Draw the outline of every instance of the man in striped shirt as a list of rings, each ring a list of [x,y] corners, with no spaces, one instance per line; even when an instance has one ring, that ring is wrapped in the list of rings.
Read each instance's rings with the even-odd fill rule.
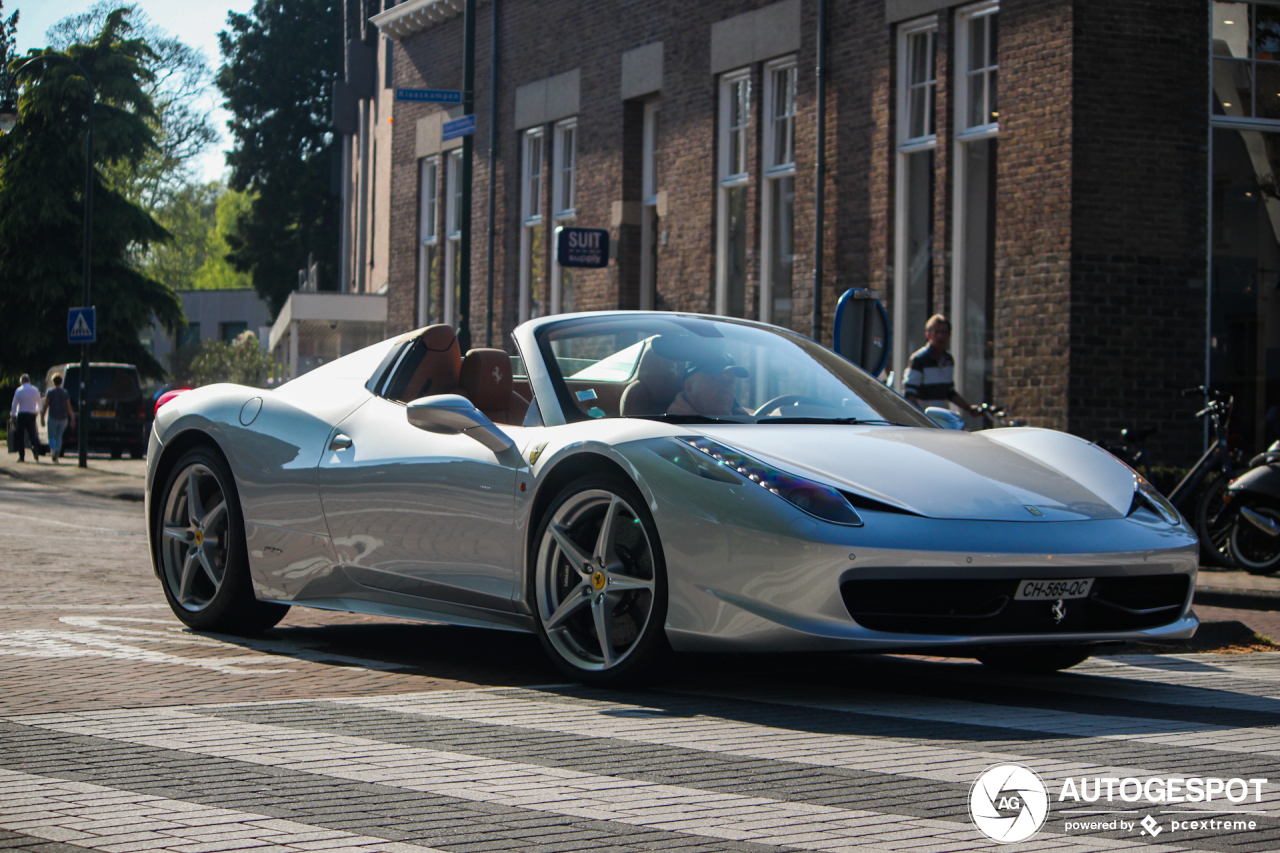
[[[935,314],[926,322],[926,338],[929,343],[911,356],[904,386],[904,396],[922,410],[930,406],[948,408],[948,403],[954,403],[962,410],[975,415],[979,414],[979,408],[968,403],[956,390],[954,382],[954,359],[947,349],[951,333],[951,324],[944,315]]]

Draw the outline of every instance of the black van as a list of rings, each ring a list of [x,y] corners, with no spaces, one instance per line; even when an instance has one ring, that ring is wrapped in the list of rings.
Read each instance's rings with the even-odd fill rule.
[[[56,374],[63,374],[63,387],[68,391],[76,415],[88,414],[88,447],[91,452],[109,452],[112,458],[119,458],[127,451],[132,458],[142,458],[146,455],[150,411],[144,398],[139,374],[135,365],[115,363],[90,363],[87,393],[88,407],[82,407],[79,401],[80,367],[78,363],[55,365],[46,372],[44,385],[45,389],[53,387],[52,377]],[[78,452],[78,422],[76,429],[68,428],[64,434],[64,453]]]

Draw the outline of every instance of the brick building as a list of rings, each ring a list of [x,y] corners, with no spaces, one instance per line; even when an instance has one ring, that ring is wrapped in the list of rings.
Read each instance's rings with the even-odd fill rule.
[[[1159,425],[1151,455],[1168,462],[1195,457],[1204,434],[1181,390],[1212,377],[1238,393],[1238,440],[1251,447],[1267,434],[1267,362],[1280,360],[1280,322],[1266,322],[1280,274],[1280,213],[1265,123],[1280,118],[1280,70],[1271,83],[1271,4],[1125,0],[845,0],[829,2],[824,262],[816,324],[829,344],[836,298],[849,287],[874,288],[894,319],[893,367],[898,377],[934,311],[952,316],[960,389],[969,399],[999,402],[1033,423],[1105,440],[1127,425]],[[610,308],[678,309],[759,318],[809,334],[814,327],[817,0],[581,3],[568,0],[500,0],[479,4],[470,315],[474,345],[509,346],[509,331],[522,320],[547,313]],[[386,276],[389,331],[456,319],[460,150],[440,137],[446,107],[386,99],[391,111]],[[458,88],[462,78],[462,0],[387,0],[366,10],[377,31],[380,87]],[[561,270],[552,260],[554,228],[569,224],[610,229],[617,258],[602,270]],[[493,190],[493,268],[488,233]],[[1254,35],[1222,35],[1232,26]]]

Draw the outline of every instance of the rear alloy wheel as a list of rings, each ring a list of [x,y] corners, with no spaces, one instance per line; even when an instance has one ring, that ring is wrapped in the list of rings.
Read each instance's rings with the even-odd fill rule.
[[[1232,555],[1239,567],[1254,575],[1268,575],[1280,568],[1280,536],[1273,535],[1264,525],[1268,521],[1280,526],[1280,509],[1270,503],[1254,503],[1237,505],[1230,537]],[[1255,514],[1261,524],[1250,521],[1246,513]]]
[[[976,655],[977,659],[986,666],[1003,671],[1025,674],[1048,674],[1072,667],[1082,662],[1091,656],[1091,647],[1078,645],[1017,646],[992,648]]]
[[[275,626],[289,610],[287,605],[259,601],[253,596],[242,517],[232,477],[224,461],[210,449],[196,448],[184,455],[172,469],[161,497],[152,538],[166,597],[173,612],[186,624],[194,629],[228,633],[252,633]]]
[[[601,685],[616,685],[644,680],[668,651],[664,628],[667,598],[665,567],[654,523],[640,495],[631,484],[616,477],[587,476],[573,483],[558,495],[540,524],[531,598],[541,641],[560,668],[581,681]]]
[[[1236,564],[1230,545],[1235,513],[1230,505],[1224,501],[1231,478],[1223,473],[1206,484],[1197,503],[1195,513],[1195,528],[1201,544],[1201,559],[1205,565],[1234,568]]]

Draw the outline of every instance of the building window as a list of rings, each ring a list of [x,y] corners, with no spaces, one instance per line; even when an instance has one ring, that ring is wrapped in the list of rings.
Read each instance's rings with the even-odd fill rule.
[[[792,325],[792,298],[794,263],[795,151],[796,84],[797,76],[795,57],[767,64],[764,76],[764,102],[766,109],[764,139],[764,179],[762,235],[761,320],[785,327]]]
[[[576,167],[576,119],[568,119],[555,124],[553,142],[553,180],[552,207],[556,226],[573,226],[576,191],[575,185]],[[571,312],[577,310],[576,296],[574,288],[574,269],[562,267],[552,258],[552,303],[554,312]]]
[[[248,331],[248,323],[243,321],[219,322],[219,337],[224,344],[233,344],[240,335]]]
[[[995,301],[994,258],[997,165],[998,161],[997,50],[998,5],[982,4],[962,10],[957,14],[958,95],[957,115],[963,118],[955,143],[956,180],[953,228],[952,306],[953,340],[958,390],[972,403],[991,400],[994,371]]]
[[[437,269],[438,243],[438,195],[439,161],[436,156],[420,160],[419,266],[418,327],[432,325],[441,316],[439,276]]]
[[[910,355],[925,344],[924,326],[932,310],[934,290],[933,265],[933,223],[936,137],[934,118],[936,83],[936,21],[932,19],[900,27],[898,36],[897,165],[895,190],[894,305],[895,349],[893,354],[896,376],[904,377]]]
[[[749,187],[748,157],[750,132],[751,82],[749,69],[723,75],[721,80],[719,114],[719,177],[716,314],[743,317],[746,313],[748,214],[747,194]]]
[[[1280,119],[1280,7],[1261,3],[1231,2],[1214,2],[1213,30],[1213,115],[1223,117],[1274,121]]]
[[[658,211],[658,178],[656,154],[658,146],[658,137],[660,110],[658,101],[650,101],[644,105],[642,132],[642,200],[643,205],[641,231],[640,310],[654,310],[658,305],[657,282],[657,252],[660,223]]]
[[[446,239],[443,314],[442,321],[454,327],[457,323],[457,309],[460,293],[460,256],[462,205],[462,184],[461,179],[462,153],[459,148],[449,153],[447,162],[445,228]]]
[[[543,233],[543,150],[544,130],[539,128],[525,131],[522,138],[521,224],[520,295],[520,321],[548,314],[550,308],[546,290],[544,262],[545,252]]]

